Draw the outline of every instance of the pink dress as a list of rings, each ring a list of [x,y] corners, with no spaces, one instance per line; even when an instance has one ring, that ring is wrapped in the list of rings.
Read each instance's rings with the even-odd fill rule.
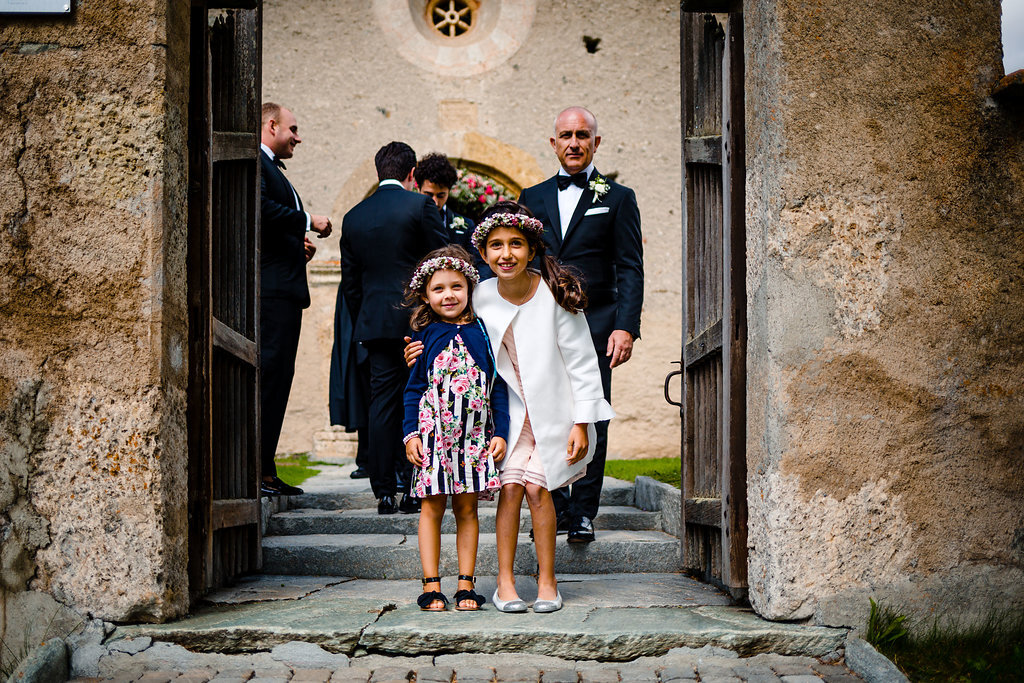
[[[548,489],[544,471],[540,456],[536,454],[536,444],[530,422],[528,407],[519,438],[504,460],[499,482],[503,485],[510,483],[524,485],[529,482]],[[508,354],[514,370],[520,394],[524,396],[512,326],[509,326],[502,340],[502,345]],[[580,472],[564,485],[568,485],[585,476],[585,470]],[[563,453],[563,458],[568,454]]]

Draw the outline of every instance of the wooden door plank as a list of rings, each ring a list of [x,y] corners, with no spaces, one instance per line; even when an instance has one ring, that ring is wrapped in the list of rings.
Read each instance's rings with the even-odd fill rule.
[[[723,72],[723,198],[725,206],[723,232],[724,305],[723,318],[723,380],[722,423],[725,432],[722,439],[722,581],[735,594],[745,592],[747,586],[746,421],[746,292],[745,269],[745,171],[743,14],[735,13],[728,16]]]
[[[212,334],[214,345],[222,349],[250,365],[255,366],[258,358],[257,349],[255,342],[247,338],[216,318],[212,318]]]
[[[259,499],[236,498],[219,500],[214,501],[212,505],[212,525],[214,530],[259,523],[260,514]]]

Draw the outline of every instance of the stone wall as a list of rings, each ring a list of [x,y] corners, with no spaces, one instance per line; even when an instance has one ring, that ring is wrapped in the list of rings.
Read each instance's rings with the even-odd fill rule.
[[[458,44],[431,37],[409,8],[427,3],[392,0],[337,2],[329,0],[266,0],[264,20],[264,96],[294,109],[304,141],[288,165],[288,173],[310,211],[332,214],[336,228],[335,235],[318,244],[310,310],[304,316],[296,379],[278,451],[308,451],[315,432],[327,425],[328,375],[338,271],[338,230],[343,214],[371,190],[376,180],[371,158],[380,146],[393,139],[408,141],[419,155],[439,151],[491,167],[525,187],[557,172],[558,164],[549,143],[555,115],[566,106],[579,103],[595,111],[603,141],[595,157],[597,168],[637,191],[645,240],[646,294],[642,334],[631,361],[613,374],[613,402],[620,417],[611,422],[610,457],[679,456],[679,413],[662,399],[662,381],[680,355],[681,299],[680,230],[679,25],[678,2],[642,0],[597,3],[586,0],[483,0],[480,31]],[[583,37],[601,39],[590,53]]]
[[[0,27],[0,184],[0,320],[0,606],[0,636],[36,638],[54,614],[57,624],[73,622],[72,610],[111,620],[157,620],[181,613],[186,606],[186,435],[187,325],[185,311],[186,131],[188,60],[188,3],[123,1],[77,2],[71,16],[22,18],[5,17]]]
[[[1021,104],[1000,104],[990,96],[1002,73],[998,0],[851,3],[838,0],[746,0],[747,77],[749,374],[748,427],[750,598],[758,613],[773,619],[814,618],[818,623],[863,626],[870,595],[917,614],[973,616],[993,607],[1024,605],[1024,312],[1024,230],[1024,151]]]

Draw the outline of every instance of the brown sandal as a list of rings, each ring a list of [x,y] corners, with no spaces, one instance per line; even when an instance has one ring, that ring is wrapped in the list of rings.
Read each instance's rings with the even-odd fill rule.
[[[426,584],[437,582],[440,587],[440,577],[434,577],[426,578],[426,577],[421,580],[424,587],[424,591],[417,599],[417,603],[421,611],[438,612],[447,610],[448,600],[446,596],[439,591],[425,591]],[[431,608],[430,604],[436,601],[441,601],[445,604],[439,608],[435,607]]]

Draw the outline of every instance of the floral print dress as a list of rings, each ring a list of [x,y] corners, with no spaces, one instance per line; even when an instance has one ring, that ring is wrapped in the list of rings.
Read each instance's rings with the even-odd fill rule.
[[[415,468],[412,495],[418,498],[440,494],[479,493],[481,498],[490,500],[500,485],[498,471],[487,449],[489,438],[487,419],[489,413],[488,376],[476,363],[464,344],[461,335],[456,334],[444,350],[436,356],[428,372],[427,388],[419,402],[418,426],[423,445],[423,466]]]

